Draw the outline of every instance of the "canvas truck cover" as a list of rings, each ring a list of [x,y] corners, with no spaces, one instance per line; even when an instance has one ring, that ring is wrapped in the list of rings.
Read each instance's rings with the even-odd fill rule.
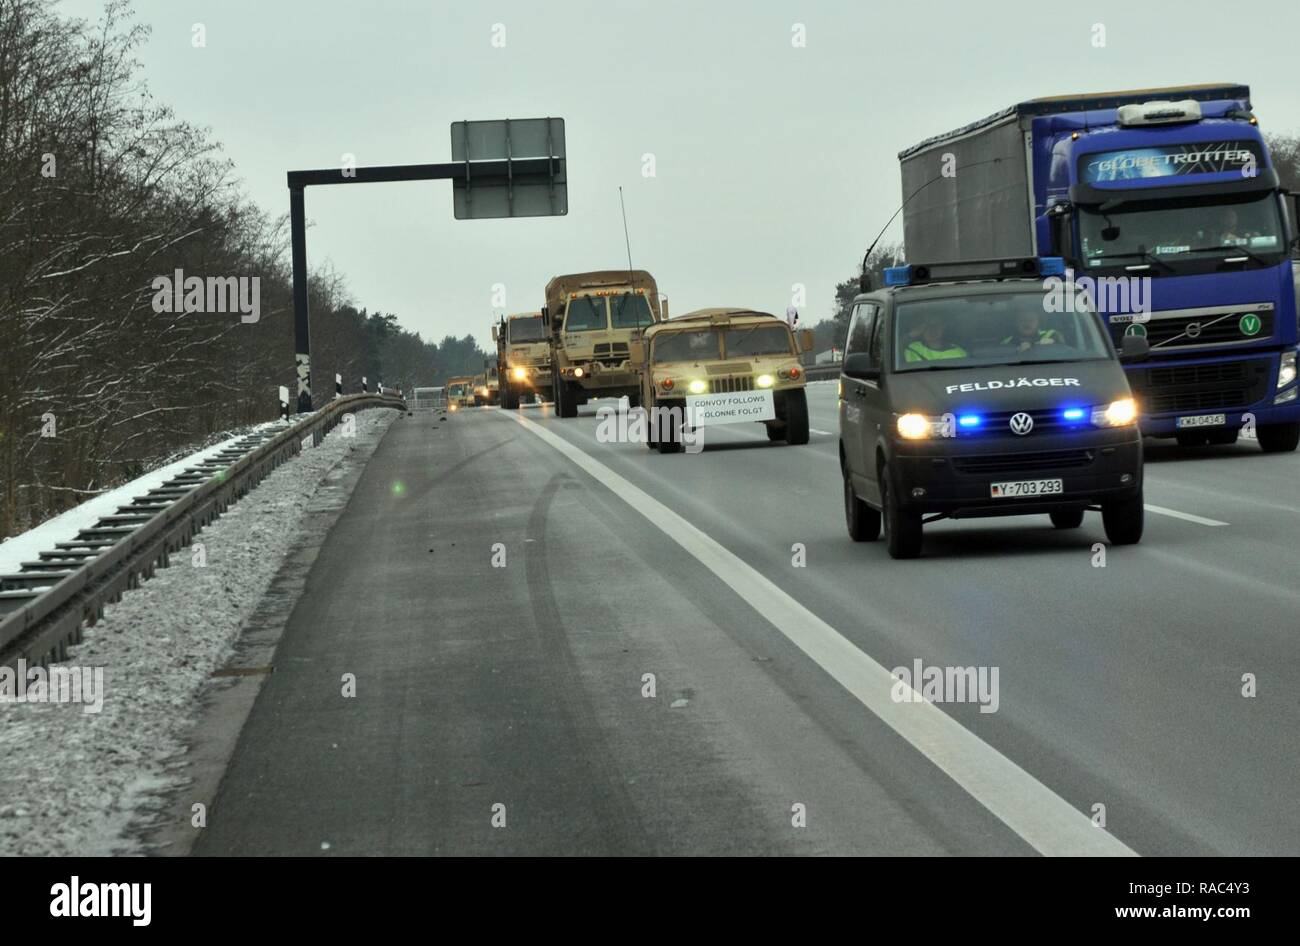
[[[644,289],[647,293],[652,311],[658,319],[659,306],[656,282],[647,271],[622,269],[563,275],[552,278],[545,287],[546,304],[552,313],[556,312],[559,306],[570,294],[587,290],[600,289],[611,289],[623,286]]]

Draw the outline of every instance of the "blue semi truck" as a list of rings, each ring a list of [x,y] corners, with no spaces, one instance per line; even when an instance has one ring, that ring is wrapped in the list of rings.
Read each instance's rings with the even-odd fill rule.
[[[901,152],[905,253],[909,262],[947,263],[1025,256],[1060,256],[1094,300],[1118,346],[1125,334],[1145,336],[1151,349],[1148,358],[1125,366],[1147,436],[1176,437],[1181,444],[1233,443],[1243,431],[1267,452],[1293,451],[1300,440],[1300,401],[1297,397],[1297,293],[1291,258],[1296,242],[1297,198],[1282,189],[1244,85],[1200,85],[1029,100]]]

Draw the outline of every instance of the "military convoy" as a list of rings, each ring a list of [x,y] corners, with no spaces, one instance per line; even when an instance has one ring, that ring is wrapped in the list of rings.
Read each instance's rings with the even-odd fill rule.
[[[641,337],[642,331],[668,316],[666,300],[661,300],[654,278],[647,271],[624,269],[562,275],[552,278],[545,287],[545,305],[540,316],[548,331],[551,390],[557,417],[575,418],[579,406],[594,398],[627,396],[633,402],[639,401],[641,388],[639,369],[631,364],[629,356],[630,345]]]
[[[798,338],[786,322],[771,314],[744,308],[707,308],[646,327],[643,340],[632,343],[629,358],[638,375],[638,402],[647,410],[648,446],[666,454],[680,450],[683,425],[696,431],[709,426],[747,422],[763,422],[768,439],[798,446],[809,442],[809,419],[805,388],[806,378],[800,363],[800,351],[812,349],[812,331],[803,330]]]

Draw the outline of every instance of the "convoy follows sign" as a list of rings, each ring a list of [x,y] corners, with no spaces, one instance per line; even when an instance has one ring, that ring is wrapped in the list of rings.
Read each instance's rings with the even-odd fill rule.
[[[774,400],[771,390],[719,394],[687,396],[687,426],[698,427],[733,423],[775,420]]]
[[[1258,143],[1249,141],[1217,142],[1174,144],[1127,150],[1085,154],[1080,157],[1080,180],[1084,183],[1100,183],[1228,172],[1251,173],[1263,164]]]

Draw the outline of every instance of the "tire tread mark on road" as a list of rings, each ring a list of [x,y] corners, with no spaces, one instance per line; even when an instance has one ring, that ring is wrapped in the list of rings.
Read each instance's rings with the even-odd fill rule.
[[[555,597],[551,581],[549,548],[546,536],[546,526],[552,501],[561,486],[577,481],[566,473],[558,473],[546,484],[531,510],[526,529],[527,546],[526,579],[535,619],[534,623],[550,672],[545,674],[554,704],[567,720],[567,728],[577,747],[578,755],[587,771],[595,819],[601,826],[600,834],[611,853],[621,855],[647,855],[656,853],[654,844],[641,821],[625,784],[613,766],[601,735],[600,722],[586,690],[565,629],[566,625]]]
[[[511,438],[505,438],[471,454],[452,466],[440,472],[429,481],[419,493],[425,493],[440,483],[484,456],[484,455],[512,442]]]

